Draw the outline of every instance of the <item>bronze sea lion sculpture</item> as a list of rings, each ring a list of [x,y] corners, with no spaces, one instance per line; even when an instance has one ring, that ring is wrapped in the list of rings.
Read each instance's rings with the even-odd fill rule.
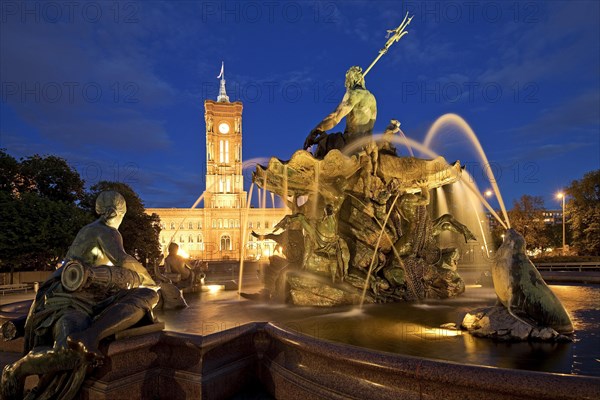
[[[541,327],[549,327],[562,334],[569,334],[573,332],[573,325],[570,317],[560,301],[547,285],[539,272],[527,256],[525,250],[525,239],[513,229],[507,229],[504,240],[498,251],[496,260],[492,268],[492,275],[494,288],[499,300],[507,309],[512,316],[524,322],[532,320]]]

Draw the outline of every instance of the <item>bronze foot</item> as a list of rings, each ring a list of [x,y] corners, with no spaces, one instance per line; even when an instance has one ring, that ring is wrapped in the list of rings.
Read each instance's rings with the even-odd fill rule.
[[[80,332],[78,333],[74,333],[67,337],[67,343],[70,348],[84,355],[85,359],[92,362],[96,365],[101,364],[104,358],[104,356],[100,351],[95,343],[86,336],[84,332]]]
[[[19,381],[15,375],[11,364],[5,366],[2,372],[1,382],[0,389],[0,399],[3,400],[15,399],[19,399],[23,397],[23,383]]]

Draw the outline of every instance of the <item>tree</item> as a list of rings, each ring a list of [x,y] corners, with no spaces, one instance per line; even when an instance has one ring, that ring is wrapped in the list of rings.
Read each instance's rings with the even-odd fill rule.
[[[82,199],[84,192],[84,183],[77,172],[69,166],[64,159],[50,155],[51,156],[42,157],[36,154],[21,160],[20,167],[20,174],[22,178],[17,189],[21,192],[34,192],[43,197],[56,201],[71,203]]]
[[[566,206],[566,211],[573,234],[573,240],[572,244],[579,255],[600,255],[600,170],[596,170],[588,173],[580,180],[574,180],[566,191],[569,196],[568,202]]]
[[[556,249],[562,247],[562,224],[550,223],[545,225],[546,227],[543,233],[548,242],[548,246]],[[566,239],[567,243],[569,242],[570,232],[567,228],[566,233]]]
[[[16,198],[5,192],[0,192],[0,263],[10,267],[12,273],[15,268],[31,270],[36,269],[44,270],[53,268],[64,256],[80,228],[92,221],[91,215],[73,204],[52,200],[39,196],[34,193],[25,193]]]
[[[19,172],[19,163],[13,157],[6,153],[5,149],[0,149],[0,192],[13,193],[16,191],[16,184],[18,180]]]
[[[159,242],[160,224],[160,219],[157,214],[147,215],[142,201],[132,188],[126,184],[117,182],[102,181],[91,188],[91,192],[83,204],[91,210],[94,210],[95,199],[100,192],[108,190],[113,190],[118,192],[123,195],[126,201],[127,211],[119,230],[123,237],[124,247],[127,253],[133,255],[146,267],[153,263],[161,257],[161,247]]]
[[[18,161],[4,151],[0,149],[0,268],[8,268],[12,273],[16,269],[52,269],[66,253],[76,234],[80,228],[91,221],[91,216],[77,206],[76,201],[83,197],[83,182],[77,172],[67,165],[65,160],[55,156],[43,157],[36,155]]]
[[[539,196],[535,196],[523,195],[519,200],[513,203],[513,209],[508,212],[511,225],[515,230],[522,234],[526,242],[528,250],[539,249],[543,249],[550,244],[549,240],[545,234],[546,230],[546,225],[543,218],[544,204],[543,198]]]

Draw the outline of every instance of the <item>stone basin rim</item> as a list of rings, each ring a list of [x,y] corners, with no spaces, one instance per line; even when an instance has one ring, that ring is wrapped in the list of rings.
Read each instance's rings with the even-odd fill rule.
[[[205,336],[174,331],[164,331],[158,335],[164,337],[179,338],[196,343],[205,354],[209,349],[203,347],[207,345],[212,349],[244,336],[266,334],[276,352],[289,352],[310,354],[309,358],[323,360],[326,364],[332,360],[340,370],[361,368],[385,381],[395,376],[401,378],[440,385],[451,385],[457,390],[480,390],[485,393],[501,396],[512,393],[518,393],[521,398],[557,398],[571,399],[600,398],[600,377],[504,368],[500,367],[461,363],[369,349],[352,345],[314,337],[288,329],[276,322],[252,322]],[[264,349],[255,351],[261,360],[270,351]],[[298,374],[293,365],[286,365],[285,368]],[[271,357],[267,363],[280,363]],[[310,373],[305,379],[311,380]]]
[[[397,370],[399,365],[405,366],[407,361],[414,363],[420,363],[422,368],[423,363],[429,363],[432,367],[439,366],[446,366],[454,368],[461,368],[491,371],[498,371],[526,375],[566,377],[577,379],[582,378],[590,378],[600,386],[600,377],[589,375],[580,375],[507,368],[459,362],[404,354],[372,349],[326,339],[317,338],[285,328],[281,324],[274,322],[253,322],[258,329],[263,329],[274,337],[285,341],[290,345],[302,347],[307,351],[317,354],[324,354],[325,349],[328,357],[343,361],[364,364],[364,358],[376,356],[380,364],[368,362],[366,364]],[[333,346],[336,351],[331,351]],[[463,330],[464,334],[469,334]]]

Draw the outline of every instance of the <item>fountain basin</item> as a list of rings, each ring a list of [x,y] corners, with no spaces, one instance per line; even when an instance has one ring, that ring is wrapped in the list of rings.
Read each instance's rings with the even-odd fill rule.
[[[495,298],[492,288],[480,288],[469,285],[464,295],[454,299],[412,304],[367,305],[361,310],[355,307],[316,308],[273,305],[238,298],[234,290],[197,293],[188,295],[189,308],[175,312],[157,312],[159,319],[165,322],[167,331],[113,341],[104,350],[110,360],[91,375],[84,385],[82,399],[131,399],[132,392],[141,398],[157,395],[161,398],[226,398],[257,389],[279,398],[371,398],[377,392],[377,398],[446,398],[597,398],[600,394],[600,366],[597,361],[600,330],[597,324],[600,287],[596,285],[550,286],[572,315],[576,328],[575,343],[499,343],[475,338],[464,332],[438,328],[444,322],[461,322],[462,313],[483,304],[493,304]],[[248,274],[245,280],[249,292],[260,289],[259,279]]]
[[[600,397],[600,378],[477,366],[376,351],[316,338],[290,330],[279,324],[254,322],[206,336],[167,332],[158,333],[111,342],[107,350],[111,362],[95,371],[87,380],[81,398],[106,399],[131,399],[131,393],[174,399],[197,398],[222,399],[244,393],[258,385],[277,399],[318,398],[341,399],[346,398],[411,399],[540,399],[591,399]]]

